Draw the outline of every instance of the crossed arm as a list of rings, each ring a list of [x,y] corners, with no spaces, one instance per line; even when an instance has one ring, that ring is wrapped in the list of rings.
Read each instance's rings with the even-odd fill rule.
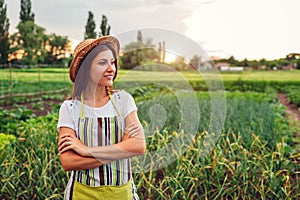
[[[136,111],[133,111],[126,117],[125,122],[126,129],[125,127],[124,135],[121,142],[111,145],[107,146],[87,147],[77,138],[73,129],[66,127],[60,127],[59,139],[58,143],[61,163],[65,171],[72,170],[80,170],[94,168],[105,164],[110,162],[114,160],[118,160],[131,157],[137,155],[144,154],[146,150],[146,144],[143,129],[139,121]]]

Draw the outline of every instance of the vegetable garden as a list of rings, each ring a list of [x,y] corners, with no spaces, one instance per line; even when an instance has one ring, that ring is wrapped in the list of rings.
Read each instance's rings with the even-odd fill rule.
[[[204,81],[197,73],[187,72],[181,73],[193,88],[201,113],[197,131],[192,134],[191,145],[187,146],[183,143],[177,143],[170,146],[179,158],[168,165],[155,170],[137,173],[133,175],[141,199],[294,199],[300,199],[300,173],[299,122],[287,116],[284,107],[277,101],[277,93],[284,92],[288,97],[290,102],[300,107],[300,71],[255,71],[251,72],[227,73],[221,74],[226,92],[226,117],[221,133],[212,149],[205,156],[200,156],[205,137],[209,134],[208,126],[210,122],[211,104],[211,96]],[[57,138],[58,134],[56,128],[59,104],[52,103],[47,115],[37,117],[34,111],[38,109],[45,109],[44,105],[54,99],[62,102],[64,98],[68,97],[71,87],[66,69],[46,68],[48,69],[14,69],[12,73],[7,70],[0,70],[1,82],[0,117],[1,122],[0,129],[0,163],[2,172],[0,176],[0,199],[62,199],[64,189],[68,180],[68,174],[61,168],[57,147]],[[171,88],[167,88],[155,83],[155,77],[164,77],[163,81],[181,84],[167,72],[149,72],[135,71],[126,78],[127,83],[133,83],[152,80],[153,84],[145,84],[139,87],[133,87],[128,90],[134,97],[139,110],[139,117],[143,124],[147,140],[147,152],[152,152],[163,148],[175,138],[182,138],[185,132],[181,128],[179,104]],[[152,125],[148,110],[159,104],[167,112],[167,118],[163,126],[159,128]],[[129,72],[120,69],[119,74],[119,80]],[[31,107],[19,106],[26,101]],[[51,91],[62,90],[52,95]],[[186,94],[185,98],[190,98],[190,94]],[[137,162],[134,157],[133,162]]]

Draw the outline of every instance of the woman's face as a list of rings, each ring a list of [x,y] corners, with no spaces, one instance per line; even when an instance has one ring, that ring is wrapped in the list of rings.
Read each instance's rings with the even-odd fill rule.
[[[89,84],[91,84],[104,87],[107,86],[112,86],[113,84],[113,79],[116,72],[115,61],[115,59],[111,50],[106,50],[101,52],[96,56],[92,62],[89,74],[90,75],[90,79],[88,83]]]

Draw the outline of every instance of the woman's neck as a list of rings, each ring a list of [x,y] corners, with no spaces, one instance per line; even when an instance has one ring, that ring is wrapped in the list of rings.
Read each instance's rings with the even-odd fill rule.
[[[87,87],[84,92],[84,100],[91,102],[92,102],[96,103],[104,100],[107,99],[108,95],[105,87],[98,87],[100,86],[95,87],[91,86],[87,86]]]

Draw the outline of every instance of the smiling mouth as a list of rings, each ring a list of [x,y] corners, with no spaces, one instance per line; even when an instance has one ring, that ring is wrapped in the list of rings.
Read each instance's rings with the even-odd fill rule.
[[[103,77],[107,78],[108,80],[112,80],[113,79],[113,75],[107,75]]]

